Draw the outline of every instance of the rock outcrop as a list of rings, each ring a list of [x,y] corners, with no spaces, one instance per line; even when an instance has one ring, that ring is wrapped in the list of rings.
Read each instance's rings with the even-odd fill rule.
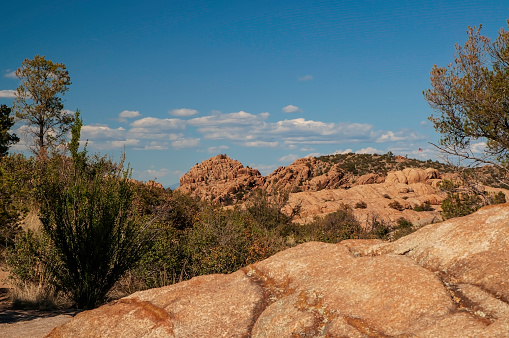
[[[243,166],[240,162],[232,159],[225,155],[218,155],[193,166],[188,173],[181,177],[178,190],[189,193],[193,196],[197,196],[203,199],[226,204],[242,199],[245,194],[250,192],[253,188],[263,186],[264,179],[258,170]]]
[[[400,171],[389,172],[385,180],[386,183],[402,183],[406,184],[419,183],[426,183],[428,180],[441,178],[438,170],[431,168],[424,169],[416,168],[406,168]]]
[[[241,337],[289,337],[298,336],[329,337],[406,336],[431,337],[509,337],[509,204],[480,209],[475,214],[441,223],[429,225],[391,244],[375,240],[348,240],[338,244],[306,243],[279,253],[267,259],[228,275],[207,275],[167,287],[139,292],[91,311],[82,312],[70,322],[53,330],[48,337]]]
[[[298,207],[300,211],[294,220],[299,223],[306,223],[313,220],[314,216],[322,216],[340,209],[343,203],[352,207],[355,215],[362,223],[368,222],[374,219],[390,224],[394,224],[402,217],[417,225],[422,225],[442,220],[440,213],[441,209],[440,204],[446,195],[430,185],[425,183],[414,183],[410,184],[398,183],[382,183],[380,184],[367,184],[354,186],[349,189],[342,189],[324,190],[316,192],[306,192],[291,194],[283,211],[289,214],[293,210]],[[421,205],[426,202],[431,202],[433,211],[415,211],[414,207]],[[390,206],[395,204],[401,206],[401,211]],[[365,203],[365,208],[355,208],[360,203]]]
[[[255,188],[261,188],[271,195],[280,192],[317,191],[324,189],[334,189],[349,181],[349,177],[341,170],[338,164],[328,163],[310,157],[297,160],[287,167],[280,167],[266,177],[261,176],[258,170],[243,166],[240,162],[229,158],[225,155],[218,155],[194,166],[188,173],[181,177],[179,190],[204,199],[226,204],[241,201]]]
[[[287,167],[279,167],[272,173],[266,177],[264,188],[269,194],[286,191],[289,192],[312,191],[318,191],[324,189],[332,189],[337,188],[346,182],[347,178],[345,174],[338,164],[327,163],[312,157],[302,158],[297,160]]]

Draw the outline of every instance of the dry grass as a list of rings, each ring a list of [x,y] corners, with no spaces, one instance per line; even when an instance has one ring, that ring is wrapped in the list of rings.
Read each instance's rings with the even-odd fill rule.
[[[138,291],[146,289],[146,287],[142,280],[134,275],[130,270],[117,281],[113,287],[108,293],[106,297],[108,301],[115,300],[122,298],[131,294]]]
[[[66,296],[61,293],[56,291],[55,288],[48,283],[41,282],[37,284],[31,283],[17,283],[9,289],[9,297],[12,303],[12,308],[34,309],[43,310],[67,308],[71,307],[72,303]]]

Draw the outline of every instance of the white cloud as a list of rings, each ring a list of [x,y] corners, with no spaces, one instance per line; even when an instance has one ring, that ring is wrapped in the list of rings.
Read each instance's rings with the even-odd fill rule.
[[[424,127],[428,126],[428,122],[430,121],[424,120],[422,121],[420,121],[419,124],[420,126]]]
[[[353,153],[353,150],[350,148],[349,148],[345,150],[336,150],[333,154],[333,155],[340,154],[344,154]]]
[[[15,75],[16,70],[11,71],[11,70],[8,69],[4,75],[5,78],[8,78],[17,79],[16,73]]]
[[[229,149],[229,146],[223,145],[219,146],[216,146],[208,147],[207,150],[208,153],[218,153],[224,150]]]
[[[130,124],[131,127],[130,132],[134,133],[151,134],[155,134],[172,130],[185,129],[186,121],[178,119],[162,119],[150,117],[146,117],[135,121]]]
[[[193,148],[198,146],[200,142],[200,138],[182,138],[177,140],[176,140],[171,143],[172,147],[174,147],[176,149],[189,148]]]
[[[292,105],[288,105],[284,107],[283,106],[282,111],[285,113],[293,113],[302,112],[302,111],[299,107]]]
[[[377,144],[378,143],[387,142],[397,142],[406,141],[404,142],[419,140],[423,140],[424,136],[408,130],[402,130],[395,133],[392,131],[388,131],[384,133],[376,139]]]
[[[182,109],[175,109],[169,112],[170,115],[175,116],[186,117],[195,115],[199,112],[196,110],[184,108],[180,108]]]
[[[313,76],[311,75],[306,75],[299,77],[298,80],[301,81],[308,81],[313,80]]]
[[[15,96],[15,90],[0,90],[0,98],[14,98]]]
[[[164,168],[160,169],[147,169],[146,172],[147,175],[145,176],[153,177],[154,179],[161,178],[167,176],[172,173],[168,170],[169,169]]]
[[[275,141],[271,142],[267,141],[247,141],[242,144],[248,147],[267,147],[271,148],[276,147],[279,145],[279,142]]]
[[[478,142],[480,143],[475,143],[470,145],[471,151],[474,153],[481,153],[485,151],[486,149],[486,143],[484,142]]]
[[[405,139],[405,137],[401,136],[396,136],[393,131],[388,131],[380,136],[376,141],[377,142],[397,141],[400,141]]]
[[[295,154],[289,154],[287,155],[282,157],[278,159],[278,161],[286,163],[291,163],[300,158],[300,156]]]
[[[227,125],[233,126],[246,125],[251,125],[254,123],[265,120],[269,115],[268,113],[262,113],[258,115],[254,115],[243,111],[228,114],[216,113],[212,115],[196,118],[189,120],[187,124],[200,127],[208,126]]]
[[[122,118],[135,118],[140,116],[142,115],[138,112],[140,111],[133,111],[125,110],[121,112],[118,116]]]
[[[135,146],[139,144],[139,140],[135,139],[125,139],[127,140],[115,141],[111,141],[111,146],[114,148],[121,148],[126,147]]]
[[[109,128],[111,127],[101,125],[97,126],[88,125],[84,125],[81,129],[81,139],[96,140],[125,140],[125,129],[121,127],[115,129]]]
[[[383,154],[384,152],[385,151],[381,150],[371,147],[367,147],[359,150],[354,153],[359,154]]]
[[[249,166],[258,170],[259,170],[260,173],[265,176],[273,172],[278,166],[274,164],[266,165],[268,164],[253,164]]]
[[[134,148],[137,150],[166,150],[170,148],[169,142],[165,142],[153,141],[151,142],[145,145],[145,146],[141,148]]]
[[[118,121],[123,123],[127,122],[127,119],[130,118],[135,118],[140,116],[142,115],[138,112],[140,111],[131,111],[125,110],[118,114],[117,122]]]

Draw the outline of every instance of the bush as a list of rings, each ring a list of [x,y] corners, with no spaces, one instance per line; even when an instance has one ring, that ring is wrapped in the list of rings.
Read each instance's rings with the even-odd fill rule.
[[[497,192],[499,193],[493,193],[488,195],[488,198],[489,204],[501,204],[506,203],[506,195],[501,191]]]
[[[431,211],[435,210],[431,207],[431,205],[430,201],[425,201],[425,202],[419,205],[414,206],[413,210],[416,211],[420,212],[425,211]]]
[[[396,240],[409,234],[415,231],[411,222],[402,217],[398,219],[397,224],[392,235],[392,240]]]
[[[367,208],[367,204],[363,201],[359,201],[361,202],[357,202],[354,207],[354,208],[359,209],[365,209]]]
[[[58,293],[54,286],[54,279],[48,266],[58,267],[58,260],[55,254],[55,250],[51,245],[49,238],[42,233],[37,233],[30,230],[20,232],[17,236],[13,246],[7,250],[6,259],[7,264],[10,268],[10,274],[9,278],[13,287],[10,292],[14,307],[23,307],[43,309],[54,308],[62,305],[63,297],[57,297]]]
[[[441,204],[442,210],[442,215],[444,219],[447,219],[464,216],[472,213],[478,210],[482,205],[482,201],[479,196],[472,194],[464,194],[460,195],[459,193],[448,193],[447,197],[443,200]]]
[[[143,238],[144,232],[133,212],[133,184],[129,179],[129,170],[123,170],[122,164],[116,164],[104,157],[75,157],[72,161],[68,158],[57,156],[45,162],[46,171],[39,189],[41,200],[41,221],[45,232],[49,237],[62,264],[51,272],[55,279],[56,288],[68,293],[78,308],[92,308],[104,301],[107,293],[119,278],[139,260],[145,248]]]
[[[389,203],[389,207],[390,207],[396,210],[403,211],[405,209],[403,205],[402,205],[397,201],[393,201]]]

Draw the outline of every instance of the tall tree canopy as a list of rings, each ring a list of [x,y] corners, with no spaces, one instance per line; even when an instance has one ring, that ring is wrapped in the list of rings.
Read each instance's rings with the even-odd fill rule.
[[[5,105],[0,105],[0,157],[1,157],[7,154],[9,149],[10,145],[17,143],[19,139],[15,133],[9,133],[10,128],[14,125],[14,117],[10,116],[11,112],[11,108],[10,108]]]
[[[31,137],[29,148],[35,153],[39,153],[43,149],[54,147],[64,140],[68,131],[71,127],[74,119],[73,115],[63,110],[63,105],[61,96],[64,95],[71,83],[69,75],[64,64],[58,63],[54,63],[50,60],[46,60],[44,56],[36,55],[33,60],[25,59],[20,68],[16,70],[16,76],[20,79],[21,83],[16,92],[16,97],[14,101],[14,109],[17,118],[25,122],[28,128],[26,130]]]
[[[481,26],[477,27],[467,27],[468,38],[463,47],[457,43],[453,62],[446,67],[433,66],[431,73],[431,89],[423,91],[425,98],[433,109],[441,114],[437,117],[432,115],[429,119],[434,124],[434,128],[442,134],[439,148],[446,153],[480,162],[493,164],[498,167],[509,171],[509,31],[500,28],[498,38],[493,42],[488,38],[480,34]],[[475,152],[474,144],[486,143],[482,155]]]

